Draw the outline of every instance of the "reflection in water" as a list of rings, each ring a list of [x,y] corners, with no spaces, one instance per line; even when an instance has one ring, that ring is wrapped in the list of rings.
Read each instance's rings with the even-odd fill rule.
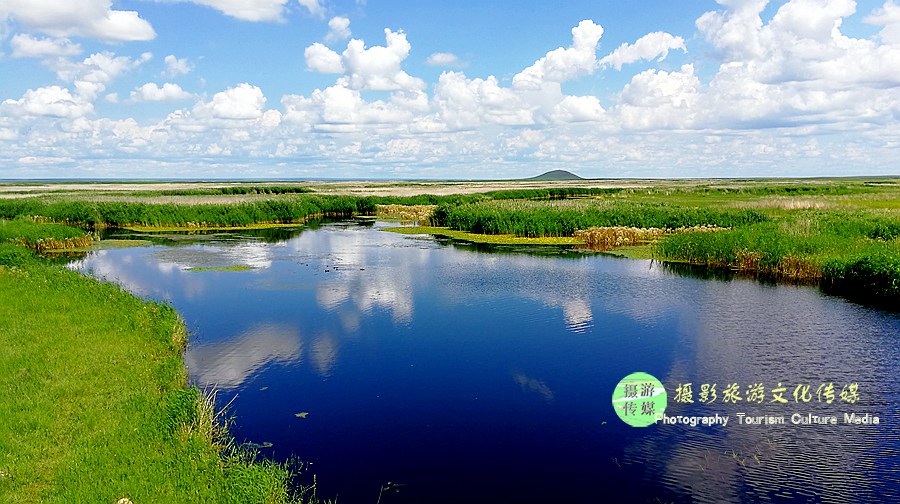
[[[318,374],[324,377],[330,376],[336,360],[338,351],[337,342],[331,337],[325,336],[319,338],[313,342],[311,352],[311,358]]]
[[[521,387],[524,392],[530,392],[536,394],[546,401],[549,402],[554,400],[554,393],[543,381],[532,378],[520,373],[518,373],[513,375],[514,381]]]
[[[298,331],[295,327],[265,323],[230,339],[219,342],[190,346],[185,353],[185,361],[191,373],[193,381],[203,386],[211,385],[226,389],[238,387],[263,366],[271,362],[287,363],[292,362],[299,364],[301,356],[302,342]],[[319,366],[318,353],[314,345],[313,355],[315,363]]]
[[[600,502],[611,485],[634,489],[634,502],[747,502],[768,501],[875,502],[900,500],[900,438],[896,429],[900,404],[900,350],[896,344],[900,319],[820,295],[816,289],[753,282],[731,276],[709,279],[688,278],[660,263],[604,257],[542,257],[524,254],[485,254],[486,248],[461,247],[349,225],[328,225],[272,245],[249,239],[215,239],[176,248],[150,247],[97,252],[69,267],[119,282],[137,293],[171,301],[188,322],[192,343],[185,357],[194,382],[239,390],[234,431],[240,439],[275,442],[281,458],[295,454],[316,463],[321,493],[364,503],[379,484],[398,480],[408,484],[395,502]],[[668,415],[729,415],[728,427],[653,426],[637,430],[619,422],[608,401],[612,389],[623,376],[641,370],[659,377],[669,392]],[[745,387],[761,381],[770,389],[778,383],[857,383],[864,394],[859,405],[786,404],[722,404],[721,391],[731,382]],[[883,417],[880,426],[748,426],[738,424],[736,413],[761,414],[823,413],[840,415],[845,411],[870,411]],[[718,383],[720,401],[710,405],[673,403],[676,385]],[[245,272],[185,271],[188,267],[236,264],[255,266]],[[299,411],[316,411],[307,420],[296,422]]]

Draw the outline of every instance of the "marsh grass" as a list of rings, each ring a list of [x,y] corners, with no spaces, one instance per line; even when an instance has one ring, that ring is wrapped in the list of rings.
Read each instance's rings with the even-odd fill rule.
[[[228,265],[226,266],[198,267],[192,267],[186,268],[186,271],[200,272],[217,271],[235,272],[250,271],[256,269],[250,266],[244,265]]]
[[[378,218],[389,220],[396,220],[402,222],[412,222],[421,223],[426,225],[430,223],[430,217],[437,205],[410,205],[388,204],[380,204],[376,206],[376,214]]]
[[[500,245],[583,245],[582,241],[574,237],[524,237],[507,234],[492,234],[494,235],[472,233],[450,229],[445,227],[421,226],[407,226],[405,227],[396,227],[384,228],[385,231],[411,235],[429,235],[442,236],[462,241],[476,243]]]
[[[26,217],[18,216],[12,220],[0,219],[0,241],[12,242],[29,248],[38,252],[43,252],[51,250],[64,250],[90,247],[96,240],[95,236],[80,229],[68,226],[37,221]]]
[[[768,220],[767,216],[755,210],[747,209],[716,209],[672,206],[660,203],[637,203],[619,200],[578,199],[574,200],[530,201],[486,201],[455,206],[439,205],[432,214],[432,224],[482,234],[511,234],[527,237],[573,237],[576,230],[597,227],[666,228],[671,229],[696,226],[734,227]]]
[[[687,228],[668,229],[627,227],[621,226],[614,226],[610,227],[592,227],[587,229],[575,231],[575,238],[582,242],[589,248],[595,250],[606,251],[622,247],[630,247],[652,243],[669,234],[689,232],[714,232],[729,229],[715,226],[694,226]]]

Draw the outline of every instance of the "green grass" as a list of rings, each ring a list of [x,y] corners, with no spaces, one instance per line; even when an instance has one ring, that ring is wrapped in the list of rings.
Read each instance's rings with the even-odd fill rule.
[[[895,309],[900,298],[900,216],[883,212],[859,211],[798,211],[769,222],[759,223],[714,233],[686,233],[667,236],[656,245],[655,253],[663,258],[760,274],[778,279],[819,283],[825,290],[868,303]]]
[[[450,229],[445,227],[414,226],[398,227],[384,228],[385,231],[411,235],[426,234],[449,237],[454,239],[478,243],[506,245],[578,245],[584,243],[572,237],[524,237],[507,234],[480,234]]]
[[[243,265],[229,265],[227,266],[199,267],[195,267],[187,268],[187,271],[201,272],[210,271],[227,271],[234,272],[249,271],[255,269],[254,267]]]
[[[46,502],[115,502],[124,496],[137,503],[261,503],[288,502],[289,471],[283,466],[267,462],[251,462],[252,456],[233,450],[213,420],[210,403],[196,389],[186,388],[182,352],[185,342],[185,329],[176,312],[169,306],[143,301],[113,285],[96,281],[67,270],[47,266],[32,258],[13,268],[0,268],[0,375],[0,502],[17,503]]]
[[[662,203],[635,203],[627,201],[589,199],[585,200],[539,201],[487,201],[453,206],[444,204],[437,207],[431,217],[432,224],[480,234],[510,234],[527,237],[572,237],[577,229],[616,226],[646,228],[675,228],[708,225],[729,227],[765,221],[769,218],[759,211],[747,209],[715,209],[673,206]]]
[[[11,220],[0,219],[0,242],[14,242],[38,251],[81,248],[90,245],[94,238],[83,230],[68,226],[57,224],[37,222],[27,217],[18,216]]]
[[[0,345],[4,350],[0,355],[0,502],[115,502],[123,496],[140,503],[196,502],[257,503],[300,502],[288,493],[294,473],[286,466],[253,459],[253,455],[235,448],[214,409],[214,401],[194,388],[187,388],[182,353],[187,340],[184,325],[172,307],[138,299],[115,285],[97,281],[47,263],[33,252],[34,244],[50,240],[63,241],[85,235],[83,230],[19,218],[0,222]],[[241,266],[209,269],[243,270]]]

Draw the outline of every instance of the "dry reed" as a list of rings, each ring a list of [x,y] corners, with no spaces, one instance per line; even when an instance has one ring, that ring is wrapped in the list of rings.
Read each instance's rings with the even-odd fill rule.
[[[716,226],[695,226],[672,229],[656,228],[643,228],[619,226],[611,226],[609,227],[594,227],[576,230],[574,236],[592,250],[610,250],[618,247],[640,245],[656,240],[668,234],[684,232],[713,232],[728,229]]]
[[[388,204],[376,204],[377,214],[379,218],[395,219],[404,222],[416,222],[428,224],[430,217],[437,205],[410,205]]]

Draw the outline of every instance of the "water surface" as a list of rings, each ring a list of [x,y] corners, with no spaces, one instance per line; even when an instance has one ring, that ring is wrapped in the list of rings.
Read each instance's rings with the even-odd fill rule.
[[[569,253],[551,257],[502,249],[487,252],[476,247],[379,231],[381,227],[347,222],[274,235],[220,234],[195,240],[181,236],[170,244],[97,251],[71,267],[121,284],[139,295],[170,301],[184,317],[192,337],[185,358],[193,384],[217,387],[219,405],[231,404],[236,439],[259,446],[263,455],[280,461],[299,456],[317,476],[318,494],[347,503],[375,503],[382,487],[393,482],[381,503],[434,502],[599,502],[626,488],[632,502],[883,502],[900,500],[900,431],[897,427],[900,398],[900,318],[821,294],[816,288],[765,284],[749,280],[712,280],[685,276],[654,262]],[[610,401],[618,380],[637,370],[657,376],[669,393],[668,415],[728,415],[727,426],[654,425],[635,429],[618,420]],[[816,399],[817,387],[858,385],[857,402]],[[838,426],[816,426],[790,424],[792,413],[838,415]],[[737,412],[786,417],[786,425],[738,425]],[[844,412],[877,414],[880,425],[844,425]],[[768,393],[762,404],[747,404],[746,388],[761,382]],[[706,405],[698,403],[701,384],[717,384],[718,401]],[[694,404],[675,403],[676,387],[692,382]],[[739,384],[743,401],[723,404],[723,390],[731,383]],[[192,271],[188,268],[246,265],[249,271]],[[793,398],[796,385],[810,385],[810,402]],[[780,382],[786,389],[787,404],[770,402]]]

